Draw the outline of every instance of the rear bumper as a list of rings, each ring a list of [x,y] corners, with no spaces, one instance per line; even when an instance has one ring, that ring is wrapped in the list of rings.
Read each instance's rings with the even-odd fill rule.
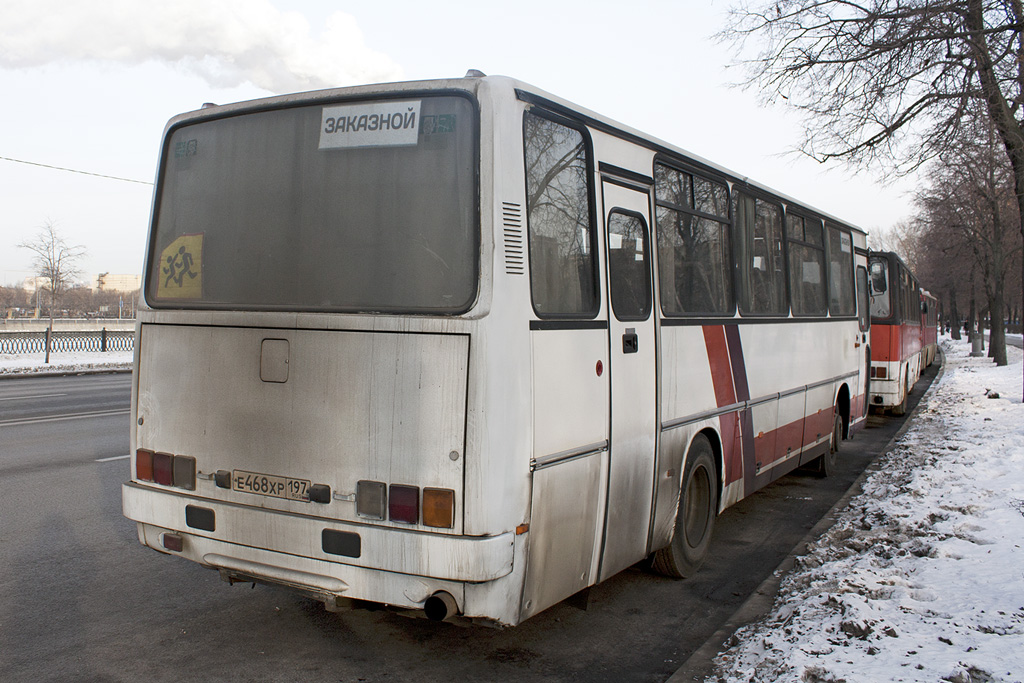
[[[870,388],[871,390],[870,405],[874,407],[892,407],[898,405],[901,401],[901,386],[897,381],[872,379]]]
[[[125,516],[138,523],[141,543],[165,553],[182,556],[202,565],[326,596],[333,595],[414,608],[439,589],[455,594],[461,606],[462,584],[492,581],[512,573],[515,535],[510,533],[486,537],[470,537],[428,533],[341,522],[191,496],[130,481],[122,486],[122,509]],[[359,556],[349,557],[325,552],[322,539],[324,530],[359,535]],[[186,506],[195,506],[213,512],[214,531],[192,528],[186,522]],[[167,551],[160,536],[168,531],[183,536],[182,551]]]

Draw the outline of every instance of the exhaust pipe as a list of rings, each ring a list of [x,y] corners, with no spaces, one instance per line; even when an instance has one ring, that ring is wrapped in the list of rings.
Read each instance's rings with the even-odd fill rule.
[[[443,591],[438,591],[427,599],[424,604],[424,611],[428,619],[435,621],[442,621],[457,613],[458,608],[454,597],[447,592]]]

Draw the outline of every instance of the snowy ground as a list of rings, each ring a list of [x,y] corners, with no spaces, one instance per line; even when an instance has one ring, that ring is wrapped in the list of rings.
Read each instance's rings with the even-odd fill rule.
[[[1024,681],[1024,407],[1022,403],[1022,351],[1008,347],[1010,366],[997,369],[988,358],[969,358],[969,343],[943,340],[946,363],[944,374],[924,398],[910,428],[893,449],[876,461],[860,495],[854,498],[833,527],[816,542],[783,581],[777,601],[766,619],[737,631],[730,648],[716,659],[716,674],[707,681],[731,682],[872,683],[884,681],[916,681],[962,683],[985,681]]]
[[[44,363],[45,353],[8,355],[0,353],[0,376],[35,374],[41,373],[50,374],[61,374],[100,370],[131,369],[132,361],[132,352],[91,352],[51,353],[50,364]]]

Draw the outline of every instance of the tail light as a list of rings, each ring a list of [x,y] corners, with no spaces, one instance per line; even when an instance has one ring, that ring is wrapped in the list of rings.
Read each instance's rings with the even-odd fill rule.
[[[454,491],[447,489],[425,488],[423,494],[423,522],[425,526],[437,528],[452,528],[454,524]]]
[[[157,452],[153,455],[154,475],[154,481],[159,484],[169,486],[173,486],[173,474],[172,465],[174,456],[170,454]]]
[[[136,478],[142,481],[154,482],[166,486],[172,486],[189,490],[196,490],[196,461],[194,457],[157,452],[146,449],[136,450],[135,469]]]
[[[165,549],[176,552],[181,552],[183,549],[183,538],[181,535],[172,533],[164,533],[160,535],[160,543]]]
[[[195,490],[196,468],[196,460],[192,457],[176,455],[172,460],[172,480],[174,486],[190,490]]]
[[[387,510],[387,489],[385,483],[361,480],[357,482],[356,495],[356,511],[358,516],[373,519],[382,520],[386,518]]]
[[[410,524],[417,524],[419,520],[419,487],[403,485],[391,485],[388,498],[389,520]]]
[[[452,489],[424,488],[421,496],[419,487],[393,484],[389,486],[381,482],[359,480],[356,487],[356,511],[358,516],[369,519],[387,520],[407,524],[422,524],[428,527],[449,529],[454,527],[455,511],[455,493]]]
[[[143,449],[138,449],[136,455],[136,478],[143,481],[154,482],[153,461],[154,452]]]

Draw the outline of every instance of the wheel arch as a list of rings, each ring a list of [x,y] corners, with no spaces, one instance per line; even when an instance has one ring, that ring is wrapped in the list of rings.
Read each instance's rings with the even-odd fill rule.
[[[694,439],[700,435],[704,435],[709,442],[713,453],[713,461],[716,469],[715,476],[717,488],[718,512],[721,512],[723,503],[724,486],[725,476],[724,451],[721,439],[721,435],[714,429],[709,426],[700,430],[694,435]],[[681,476],[685,471],[693,439],[688,443],[683,465]],[[682,494],[682,483],[681,481],[680,492],[680,498]]]

